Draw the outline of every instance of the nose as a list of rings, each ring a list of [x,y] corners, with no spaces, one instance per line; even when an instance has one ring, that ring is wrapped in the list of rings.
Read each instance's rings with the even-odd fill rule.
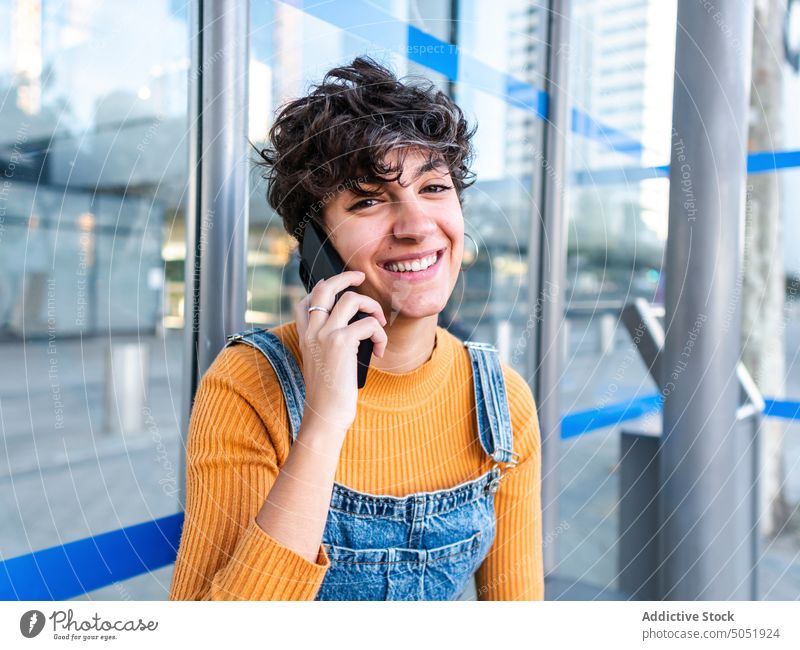
[[[417,198],[413,191],[411,195],[399,198],[395,204],[394,219],[392,227],[393,235],[398,239],[410,239],[422,242],[428,237],[435,234],[437,230],[435,215],[429,214]]]

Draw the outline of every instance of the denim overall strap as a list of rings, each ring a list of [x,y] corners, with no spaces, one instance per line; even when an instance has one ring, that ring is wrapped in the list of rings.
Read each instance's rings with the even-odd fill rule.
[[[497,463],[516,464],[517,455],[513,451],[513,442],[511,421],[505,383],[498,351],[496,347],[489,344],[465,340],[464,345],[468,348],[472,365],[479,437],[484,450]]]
[[[302,418],[305,398],[305,389],[304,378],[295,357],[276,335],[263,328],[253,328],[227,337],[226,347],[236,343],[245,343],[257,349],[264,354],[274,369],[282,390],[286,403],[290,426],[292,444],[296,439]]]

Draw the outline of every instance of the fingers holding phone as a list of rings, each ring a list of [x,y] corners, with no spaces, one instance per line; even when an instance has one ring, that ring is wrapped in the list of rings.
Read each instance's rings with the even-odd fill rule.
[[[328,291],[342,291],[329,315],[322,311],[315,310],[309,313],[309,329],[314,330],[319,334],[326,335],[330,332],[348,327],[354,316],[359,312],[375,319],[382,326],[379,334],[364,338],[371,338],[376,346],[374,352],[379,356],[383,356],[386,342],[386,336],[382,329],[387,323],[384,313],[379,303],[374,299],[350,289],[346,283],[341,290],[338,283],[332,287],[327,287]],[[352,284],[360,284],[364,278],[363,272],[352,272],[357,275]],[[350,272],[335,277],[340,278]],[[325,281],[328,285],[332,281]],[[355,321],[353,325],[362,321]],[[366,317],[360,320],[368,320]],[[343,278],[343,283],[347,278]]]
[[[357,353],[362,340],[371,339],[374,346],[374,353],[383,357],[388,339],[385,331],[386,319],[378,302],[367,296],[357,293],[352,287],[364,281],[364,273],[345,271],[315,285],[310,293],[295,305],[295,317],[303,360],[303,372],[306,385],[306,402],[312,413],[343,433],[349,428],[355,417],[358,394],[357,375]],[[308,307],[321,307],[331,312],[316,310],[308,312]],[[349,323],[361,311],[361,318]]]

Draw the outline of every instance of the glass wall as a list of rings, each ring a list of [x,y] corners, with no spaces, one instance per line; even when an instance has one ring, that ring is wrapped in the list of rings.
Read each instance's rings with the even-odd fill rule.
[[[572,131],[568,157],[570,171],[567,201],[568,229],[564,337],[564,365],[561,384],[561,407],[563,414],[610,406],[658,391],[620,319],[621,307],[637,298],[663,304],[662,274],[668,222],[669,183],[665,172],[654,167],[669,164],[676,9],[676,1],[648,0],[580,0],[573,4],[569,54]],[[563,439],[559,471],[561,482],[557,574],[563,578],[611,592],[617,588],[619,427],[610,427]]]
[[[800,461],[800,247],[800,225],[798,184],[800,159],[800,128],[795,117],[800,93],[800,71],[797,54],[800,49],[800,4],[775,0],[755,4],[749,137],[749,173],[746,189],[746,227],[743,251],[744,267],[741,280],[742,338],[742,360],[767,401],[767,411],[785,417],[766,417],[761,424],[762,485],[761,496],[760,598],[767,599],[795,599],[800,591]]]
[[[0,5],[0,249],[0,419],[3,441],[0,465],[0,555],[6,559],[177,512],[183,271],[187,168],[188,6],[173,0],[150,0],[132,5],[88,0],[1,0]],[[165,598],[171,568],[89,595],[94,598]]]
[[[567,274],[565,363],[561,389],[563,413],[616,406],[659,393],[619,317],[622,306],[640,297],[655,307],[664,306],[665,249],[668,220],[670,147],[682,147],[681,140],[671,137],[673,69],[677,3],[673,0],[581,0],[573,4],[570,57],[573,130],[570,151],[569,229]],[[787,15],[785,2],[756,3],[752,71],[749,175],[747,187],[744,263],[739,291],[729,301],[742,307],[742,360],[775,413],[796,413],[800,395],[798,286],[800,282],[796,180],[800,137],[793,114],[800,91],[800,77],[790,64],[783,42],[784,26],[791,42],[798,44],[797,16]],[[620,516],[620,431],[660,427],[660,413],[650,417],[564,439],[560,472],[562,485],[558,575],[573,581],[591,584],[607,597],[618,589]],[[800,582],[797,571],[800,546],[796,535],[800,497],[800,427],[789,418],[769,416],[760,421],[762,440],[760,598],[795,599]]]

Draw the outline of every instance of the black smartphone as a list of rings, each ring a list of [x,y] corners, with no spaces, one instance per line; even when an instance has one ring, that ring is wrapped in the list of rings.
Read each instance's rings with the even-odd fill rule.
[[[316,222],[310,221],[306,225],[300,249],[300,261],[299,274],[308,294],[320,280],[327,279],[348,270],[340,256],[320,226]],[[362,388],[365,384],[373,349],[373,340],[364,338],[360,343],[357,356],[358,364],[357,372],[358,388]],[[369,316],[369,314],[359,311],[347,324],[352,323]],[[355,287],[349,286],[335,296],[335,304],[345,291],[356,291]]]

